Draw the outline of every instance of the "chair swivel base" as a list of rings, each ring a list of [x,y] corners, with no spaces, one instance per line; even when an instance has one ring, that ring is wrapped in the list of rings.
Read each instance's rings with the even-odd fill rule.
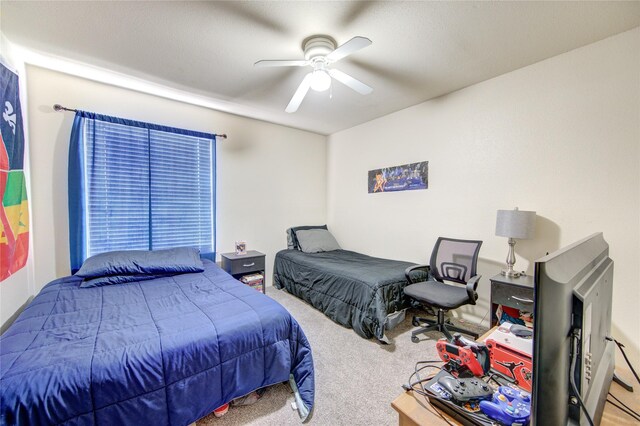
[[[452,332],[459,332],[471,336],[477,341],[479,334],[471,331],[460,328],[450,324],[445,324],[444,311],[438,310],[437,321],[432,320],[420,317],[414,316],[412,320],[412,324],[417,327],[423,324],[427,324],[427,325],[412,332],[411,341],[417,344],[420,340],[416,335],[436,330],[444,334],[449,341],[453,341]]]

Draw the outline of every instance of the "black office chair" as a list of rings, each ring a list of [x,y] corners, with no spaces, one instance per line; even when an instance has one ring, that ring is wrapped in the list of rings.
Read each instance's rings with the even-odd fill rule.
[[[425,269],[429,275],[427,281],[410,284],[404,290],[405,294],[422,304],[437,309],[437,321],[414,316],[412,322],[414,326],[427,325],[412,332],[411,340],[416,344],[419,340],[417,335],[433,330],[437,330],[445,335],[451,342],[453,332],[459,332],[478,338],[477,333],[445,323],[445,312],[469,304],[475,305],[478,296],[476,290],[480,276],[476,274],[478,256],[482,241],[474,240],[463,240],[439,237],[431,254],[430,265],[418,265],[407,268],[405,272],[408,281],[412,283],[411,272],[417,269]],[[445,283],[444,280],[465,285],[466,287]]]

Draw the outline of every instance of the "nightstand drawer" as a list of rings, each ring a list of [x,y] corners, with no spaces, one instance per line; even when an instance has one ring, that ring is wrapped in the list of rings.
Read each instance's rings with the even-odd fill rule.
[[[490,305],[491,313],[491,327],[496,326],[500,320],[497,316],[498,305],[517,309],[521,311],[533,312],[534,308],[534,291],[535,281],[533,276],[523,275],[519,277],[507,277],[501,274],[498,274],[490,279],[491,283],[491,301]]]
[[[493,304],[498,304],[530,312],[533,312],[533,303],[534,293],[532,288],[525,288],[497,282],[493,282],[492,285],[491,296]]]
[[[265,268],[265,254],[255,255],[248,254],[239,256],[234,254],[233,256],[221,255],[221,267],[227,272],[232,275],[241,274],[259,271],[263,271]]]

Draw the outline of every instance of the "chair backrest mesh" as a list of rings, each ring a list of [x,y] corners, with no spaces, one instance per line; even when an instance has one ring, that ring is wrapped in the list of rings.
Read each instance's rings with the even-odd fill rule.
[[[482,241],[476,240],[463,240],[440,237],[436,243],[431,256],[430,266],[431,272],[438,281],[446,280],[465,284],[472,277],[476,275],[477,264],[478,256]]]

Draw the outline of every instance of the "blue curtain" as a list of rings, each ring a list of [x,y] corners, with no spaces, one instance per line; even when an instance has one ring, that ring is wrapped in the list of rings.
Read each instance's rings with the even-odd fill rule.
[[[112,117],[78,110],[75,117],[70,140],[69,163],[69,228],[71,271],[75,274],[87,257],[110,250],[143,249],[147,250],[181,246],[198,247],[204,257],[215,259],[215,135]]]
[[[68,198],[69,220],[69,233],[71,272],[74,273],[79,269],[86,257],[86,228],[84,224],[85,212],[85,205],[84,156],[84,146],[82,137],[83,119],[82,115],[79,111],[75,116],[71,132],[68,165]]]

